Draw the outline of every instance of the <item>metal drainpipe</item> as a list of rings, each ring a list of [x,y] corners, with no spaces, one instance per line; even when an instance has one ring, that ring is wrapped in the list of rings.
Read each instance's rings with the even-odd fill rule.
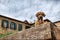
[[[52,22],[50,22],[51,34],[51,38],[52,36],[51,40],[56,40],[56,39],[53,28],[54,28],[54,26]]]

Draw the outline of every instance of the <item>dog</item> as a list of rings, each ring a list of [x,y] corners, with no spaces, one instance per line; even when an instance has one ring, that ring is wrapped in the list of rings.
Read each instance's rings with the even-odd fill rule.
[[[45,16],[44,12],[37,12],[36,15],[37,19],[35,21],[35,27],[43,23],[44,23],[43,17],[45,17]]]

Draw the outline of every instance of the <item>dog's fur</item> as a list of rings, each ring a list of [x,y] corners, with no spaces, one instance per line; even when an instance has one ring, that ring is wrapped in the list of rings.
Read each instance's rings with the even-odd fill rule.
[[[43,23],[44,23],[43,17],[45,17],[45,16],[44,12],[37,12],[36,15],[37,19],[35,21],[35,27]]]

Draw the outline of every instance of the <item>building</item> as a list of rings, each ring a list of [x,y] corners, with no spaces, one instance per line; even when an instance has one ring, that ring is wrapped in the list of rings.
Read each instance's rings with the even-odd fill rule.
[[[56,25],[60,30],[60,21],[57,21],[53,23]]]
[[[29,24],[27,20],[23,21],[25,22],[21,21],[11,18],[4,16],[0,15],[0,30],[15,30],[19,31],[27,29],[33,26],[31,25],[33,24]]]

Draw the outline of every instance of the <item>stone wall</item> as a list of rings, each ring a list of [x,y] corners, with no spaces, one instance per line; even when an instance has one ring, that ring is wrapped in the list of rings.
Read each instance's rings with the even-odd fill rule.
[[[0,40],[43,40],[41,39],[48,40],[46,39],[51,40],[59,40],[60,38],[60,29],[59,29],[55,26],[54,25],[54,24],[50,22],[51,23],[47,22],[49,23],[45,23],[37,27],[32,27],[29,29],[28,29],[21,31],[15,33],[15,34],[7,36],[8,37],[2,38]]]
[[[2,39],[5,40],[19,40],[17,39],[24,40],[34,40],[47,39],[51,39],[51,34],[50,23],[45,23],[43,24],[38,27],[33,27],[29,29],[27,29],[23,31],[21,31],[13,35],[8,36]]]

